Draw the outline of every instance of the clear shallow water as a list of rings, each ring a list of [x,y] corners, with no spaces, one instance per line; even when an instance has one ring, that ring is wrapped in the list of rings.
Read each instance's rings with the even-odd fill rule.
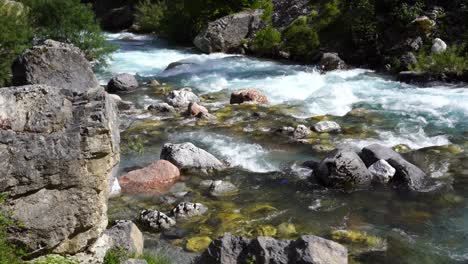
[[[387,263],[382,261],[394,260],[390,263],[466,263],[468,259],[468,209],[465,202],[468,197],[468,169],[463,167],[467,159],[466,154],[458,154],[454,164],[424,163],[439,173],[433,173],[454,186],[441,193],[409,197],[386,190],[376,190],[345,194],[324,190],[313,184],[305,184],[300,179],[308,175],[296,165],[306,160],[320,159],[321,155],[312,153],[309,147],[286,142],[273,137],[257,137],[259,126],[272,129],[278,128],[289,119],[294,123],[309,122],[312,116],[330,115],[334,119],[352,128],[367,129],[374,131],[366,137],[337,137],[329,140],[336,145],[347,144],[362,147],[376,142],[389,146],[405,144],[414,149],[452,144],[458,144],[462,149],[467,147],[466,137],[468,129],[468,89],[448,87],[420,88],[396,82],[390,78],[362,69],[332,72],[322,75],[315,71],[314,67],[283,64],[241,56],[222,54],[202,55],[188,48],[171,47],[162,41],[146,36],[111,34],[108,39],[121,47],[114,55],[107,68],[97,71],[101,81],[104,85],[113,74],[126,72],[137,74],[142,81],[155,79],[176,87],[190,86],[199,94],[222,93],[220,100],[211,104],[216,108],[226,105],[230,92],[243,88],[256,88],[262,90],[281,114],[267,122],[236,119],[244,127],[241,132],[215,127],[200,128],[193,125],[185,126],[175,122],[158,128],[161,132],[156,135],[146,134],[145,151],[141,156],[134,153],[122,155],[122,167],[143,166],[158,158],[163,143],[191,141],[238,168],[216,176],[229,179],[243,189],[234,202],[239,205],[257,202],[267,202],[287,211],[286,215],[272,220],[274,225],[286,220],[297,224],[303,231],[327,236],[330,229],[342,228],[357,229],[386,238],[389,250],[381,256],[377,255],[367,256],[359,260],[365,263]],[[142,107],[161,100],[150,88],[123,97]],[[370,119],[349,118],[346,114],[354,108],[362,108],[375,114],[378,118]],[[190,63],[164,72],[169,63],[181,60]],[[142,119],[158,119],[149,114]],[[196,185],[189,180],[187,184],[194,189]]]

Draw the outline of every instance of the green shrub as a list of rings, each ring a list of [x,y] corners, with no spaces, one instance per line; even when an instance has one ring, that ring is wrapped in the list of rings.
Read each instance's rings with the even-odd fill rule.
[[[0,79],[0,87],[6,86],[10,84],[11,76],[11,65],[16,56],[29,46],[32,38],[29,21],[25,11],[21,4],[12,5],[11,3],[4,0],[0,0]]]
[[[466,45],[459,46],[452,46],[448,48],[445,52],[436,54],[432,54],[424,51],[419,53],[417,56],[418,62],[410,67],[411,70],[421,72],[428,72],[436,74],[447,73],[460,75],[468,71],[468,57],[464,50],[465,50]]]
[[[121,249],[111,249],[107,251],[105,256],[104,259],[103,264],[120,264],[121,262],[126,260],[131,257],[125,250]]]
[[[79,262],[75,260],[72,260],[68,258],[58,255],[47,255],[36,259],[33,261],[30,262],[33,264],[79,264]]]
[[[148,264],[170,264],[172,263],[170,259],[167,257],[153,254],[145,252],[142,258],[147,261]]]
[[[144,0],[138,4],[136,8],[137,10],[137,14],[136,19],[137,23],[140,27],[143,32],[161,32],[163,20],[167,11],[167,7],[164,1],[160,2],[153,3],[149,0]]]
[[[7,229],[14,225],[14,222],[8,217],[8,213],[4,211],[0,210],[0,264],[17,264],[22,263],[20,259],[21,253],[12,245],[7,241]],[[4,194],[0,194],[0,209],[4,201],[6,197]]]
[[[403,25],[406,25],[410,23],[419,16],[423,13],[424,3],[419,0],[412,4],[405,3],[405,2],[397,4],[394,8],[393,15],[397,21],[398,22]]]
[[[90,5],[83,4],[78,0],[23,0],[23,2],[29,9],[29,15],[32,20],[34,31],[34,39],[38,42],[48,39],[53,39],[59,41],[73,44],[83,50],[89,60],[101,60],[110,52],[115,49],[106,40],[96,20]]]
[[[272,26],[267,26],[267,27],[257,32],[255,38],[253,42],[253,48],[261,53],[265,54],[269,54],[273,52],[274,47],[279,46],[281,42],[281,33],[278,31]]]
[[[318,35],[314,28],[307,25],[300,25],[294,24],[289,27],[283,32],[284,48],[290,52],[294,57],[302,60],[307,61],[311,60],[318,50],[320,43]]]

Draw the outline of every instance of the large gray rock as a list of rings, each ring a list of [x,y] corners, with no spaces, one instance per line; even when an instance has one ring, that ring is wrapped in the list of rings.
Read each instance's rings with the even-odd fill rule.
[[[382,183],[388,183],[394,175],[396,171],[388,162],[382,159],[372,164],[368,169],[373,177],[373,182]]]
[[[180,169],[182,170],[197,171],[206,173],[213,170],[221,170],[225,168],[224,164],[211,154],[204,150],[195,146],[191,143],[187,142],[180,144],[172,144],[170,143],[164,144],[160,157],[161,158],[169,161]]]
[[[12,239],[24,245],[29,252],[34,252],[39,255],[43,252],[66,253],[75,253],[83,250],[104,231],[107,225],[107,205],[109,182],[112,178],[112,171],[119,161],[119,125],[115,103],[102,88],[96,88],[78,95],[73,95],[62,87],[52,87],[44,85],[31,85],[19,87],[10,87],[0,89],[0,186],[0,192],[6,192],[9,196],[6,206],[12,213],[13,218],[22,223],[22,228],[12,232]]]
[[[295,241],[287,240],[279,240],[269,237],[258,237],[252,240],[237,236],[227,234],[222,237],[213,241],[210,245],[195,262],[198,264],[210,264],[221,263],[225,264],[248,263],[250,260],[257,264],[288,264],[292,263],[309,264],[348,264],[348,253],[346,248],[338,243],[315,236],[310,235],[302,236]]]
[[[342,70],[346,68],[346,65],[344,61],[339,57],[337,53],[324,53],[321,58],[320,63],[321,70],[325,71]]]
[[[194,203],[185,202],[178,204],[171,212],[171,213],[176,219],[183,218],[188,218],[196,216],[200,216],[204,214],[208,211],[208,208],[204,205],[200,203]]]
[[[226,181],[218,180],[217,181],[213,181],[210,186],[209,189],[211,195],[217,197],[226,196],[230,196],[238,193],[238,189],[235,185],[230,182]]]
[[[324,133],[339,132],[341,131],[341,127],[340,126],[337,122],[331,121],[320,121],[314,125],[314,130],[319,133]]]
[[[170,105],[176,108],[184,108],[185,111],[191,102],[200,102],[200,100],[197,95],[193,93],[191,88],[181,88],[183,89],[171,91],[167,97],[165,99],[166,102]]]
[[[12,67],[14,85],[42,84],[47,85],[61,89],[66,89],[72,92],[82,93],[99,86],[99,84],[93,72],[90,64],[81,51],[72,45],[58,42],[51,40],[46,40],[42,46],[35,46],[31,49],[27,50],[16,59]]]
[[[366,165],[370,166],[379,160],[384,160],[388,162],[396,171],[393,177],[390,182],[394,187],[399,188],[407,189],[416,191],[424,188],[426,175],[423,171],[413,164],[404,159],[400,154],[391,149],[381,145],[377,144],[373,144],[362,149],[360,156]]]
[[[144,210],[142,211],[141,211],[138,219],[141,224],[150,229],[158,231],[162,230],[169,229],[175,225],[176,221],[163,213],[160,212],[155,210]]]
[[[372,176],[364,163],[356,153],[350,150],[342,149],[338,149],[333,151],[319,163],[317,170],[314,173],[317,178],[326,186],[348,189],[348,188],[361,187],[366,187],[370,185]]]
[[[132,221],[117,221],[116,224],[109,229],[104,232],[111,238],[111,247],[125,250],[127,252],[131,255],[140,256],[143,254],[144,244],[143,234],[138,228]]]
[[[130,74],[126,73],[122,73],[115,76],[110,80],[107,86],[107,91],[110,93],[129,92],[134,90],[138,88],[138,82],[134,76]]]
[[[256,30],[260,27],[262,11],[260,10],[250,10],[226,16],[209,23],[206,29],[199,33],[194,40],[194,45],[201,51],[206,53],[221,52],[230,52],[240,47],[245,39],[247,39],[252,36]]]

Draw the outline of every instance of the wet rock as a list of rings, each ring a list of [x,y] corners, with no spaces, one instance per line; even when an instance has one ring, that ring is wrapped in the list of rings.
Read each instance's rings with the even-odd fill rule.
[[[252,240],[243,237],[226,234],[224,236],[213,241],[209,246],[195,262],[198,264],[210,264],[221,263],[226,264],[247,263],[252,260],[256,263],[323,263],[344,264],[348,263],[348,256],[347,249],[343,246],[335,242],[311,235],[302,236],[295,241],[287,240],[279,240],[269,237],[258,237]]]
[[[183,238],[188,235],[189,232],[187,230],[178,228],[174,228],[172,229],[166,230],[162,233],[165,238],[170,239],[179,239]]]
[[[371,182],[372,176],[364,163],[356,153],[350,150],[342,149],[338,149],[333,151],[321,161],[316,171],[314,171],[315,176],[326,186],[334,187],[338,188],[351,189],[355,187],[368,187]]]
[[[260,10],[250,10],[226,16],[209,23],[206,29],[199,33],[193,41],[194,45],[201,51],[206,53],[221,52],[231,52],[236,50],[242,45],[244,40],[252,36],[256,30],[260,27],[262,11]]]
[[[170,105],[176,108],[187,108],[190,103],[193,102],[200,102],[200,100],[197,95],[193,93],[191,88],[181,88],[183,89],[171,91],[167,97],[165,99],[166,102]]]
[[[216,116],[213,115],[209,113],[202,112],[198,115],[198,119],[199,118],[203,120],[212,121],[217,119]]]
[[[313,127],[315,131],[319,133],[325,133],[340,132],[341,130],[341,128],[339,124],[333,121],[321,121],[317,123]]]
[[[372,174],[373,178],[372,177],[373,182],[381,183],[385,184],[389,182],[395,174],[396,170],[389,163],[382,159],[380,160],[379,160],[373,164],[368,168],[369,172]]]
[[[231,93],[230,104],[234,104],[251,103],[268,104],[268,100],[267,97],[258,90],[254,89],[246,89]]]
[[[277,228],[277,230],[278,236],[283,237],[289,237],[297,234],[296,228],[294,224],[288,223],[281,223]]]
[[[293,133],[293,137],[297,139],[301,139],[306,138],[310,136],[312,132],[309,128],[304,125],[298,125],[294,131]]]
[[[407,161],[399,154],[391,149],[377,144],[373,144],[362,149],[360,156],[365,163],[369,166],[378,161],[382,159],[388,162],[396,171],[394,176],[390,182],[394,187],[399,188],[407,189],[416,191],[421,190],[424,186],[426,175],[423,171],[414,165]]]
[[[326,144],[317,144],[312,146],[312,150],[319,153],[327,153],[336,149],[336,147],[332,145]]]
[[[111,244],[113,248],[123,249],[131,255],[139,256],[143,254],[144,242],[143,235],[136,225],[131,221],[117,221],[116,224],[109,229],[105,231],[105,234],[109,236],[112,242]]]
[[[229,196],[234,195],[238,192],[238,188],[233,184],[230,182],[218,180],[217,181],[213,181],[209,188],[211,196]]]
[[[150,111],[162,113],[175,113],[176,111],[176,109],[172,106],[166,103],[158,103],[156,104],[155,104],[148,106],[148,110]]]
[[[337,53],[324,53],[321,58],[320,62],[320,66],[323,71],[341,70],[346,68],[346,65],[344,61],[339,57]]]
[[[444,41],[439,38],[435,38],[433,41],[433,44],[431,48],[431,53],[436,54],[442,53],[446,51],[447,47],[447,45]]]
[[[115,94],[109,94],[109,95],[114,101],[117,105],[119,110],[123,111],[128,110],[129,110],[133,107],[133,103],[129,101],[125,101],[121,99],[121,97]]]
[[[211,154],[202,149],[198,148],[191,143],[187,143],[177,144],[172,144],[170,143],[164,144],[161,154],[161,158],[169,161],[177,166],[181,170],[197,171],[205,173],[209,172],[213,170],[221,170],[225,168],[224,164]]]
[[[168,65],[164,71],[168,71],[172,69],[178,68],[185,65],[191,66],[192,65],[197,65],[196,63],[180,61],[176,61],[178,62],[173,62]]]
[[[188,109],[187,112],[189,116],[197,117],[201,117],[204,114],[208,114],[208,109],[203,106],[200,105],[196,102],[192,102],[188,105]]]
[[[159,160],[154,162],[150,165],[144,168],[132,171],[118,179],[124,193],[131,194],[139,194],[158,195],[168,190],[174,183],[180,179],[180,172],[178,168],[168,161],[164,160]]]
[[[374,248],[378,247],[383,248],[385,247],[385,242],[381,239],[377,237],[369,235],[365,233],[357,231],[347,230],[336,230],[331,233],[331,235],[332,239],[341,243],[350,244],[356,244]]]
[[[194,237],[187,240],[186,247],[187,250],[193,252],[200,252],[206,249],[210,245],[212,241],[211,238],[210,238],[206,236],[201,236],[203,237]]]
[[[178,204],[173,210],[172,208],[171,215],[172,215],[177,218],[175,219],[184,218],[188,218],[198,216],[200,216],[204,214],[208,211],[208,208],[204,205],[200,203],[193,203],[186,202]]]
[[[110,80],[107,86],[107,91],[110,93],[129,92],[134,90],[138,88],[139,85],[138,82],[134,76],[130,74],[126,73],[122,73],[115,76]]]
[[[85,57],[84,53],[79,49],[70,44],[61,43],[51,40],[46,40],[43,45],[37,46],[27,50],[16,59],[12,67],[13,79],[14,85],[42,84],[61,89],[66,89],[72,92],[79,93],[87,92],[90,88],[97,88],[99,84],[92,70],[90,63]]]
[[[176,221],[163,213],[160,212],[155,210],[142,210],[139,216],[139,217],[138,221],[146,227],[153,230],[158,231],[162,230],[169,229],[175,225]]]

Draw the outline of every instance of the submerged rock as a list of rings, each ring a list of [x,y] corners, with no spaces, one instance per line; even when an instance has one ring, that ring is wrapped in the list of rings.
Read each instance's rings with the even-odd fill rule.
[[[176,221],[163,213],[155,210],[143,210],[140,214],[138,220],[138,221],[146,227],[154,230],[157,231],[168,229],[172,228],[176,223]]]
[[[310,136],[312,132],[309,128],[304,125],[298,125],[294,131],[293,133],[293,137],[297,139],[302,139]]]
[[[368,187],[371,182],[372,176],[364,163],[356,153],[350,150],[338,149],[333,151],[319,163],[317,170],[314,171],[315,176],[326,186],[336,187],[340,188],[351,189],[355,187]]]
[[[36,46],[27,50],[16,59],[12,67],[13,79],[14,86],[15,85],[42,84],[78,93],[82,93],[87,91],[91,88],[97,88],[99,84],[92,70],[90,63],[85,57],[84,53],[79,49],[70,44],[66,44],[51,40],[45,40],[44,45]]]
[[[372,175],[373,176],[372,181],[375,182],[379,183],[383,183],[385,184],[389,182],[395,174],[396,170],[389,163],[382,159],[380,159],[369,167],[368,169],[369,171]]]
[[[150,165],[144,168],[132,171],[118,179],[124,193],[131,194],[139,194],[158,195],[168,190],[180,177],[180,172],[178,168],[168,161],[164,160],[159,160],[154,162]]]
[[[212,182],[209,188],[211,196],[228,196],[236,194],[238,192],[238,188],[233,184],[230,182],[218,180]]]
[[[226,16],[209,23],[206,29],[199,33],[193,41],[194,45],[201,51],[206,53],[221,52],[231,52],[240,47],[245,40],[252,36],[256,30],[260,27],[262,11],[260,10],[250,10]]]
[[[370,166],[379,160],[384,160],[388,162],[396,171],[394,176],[389,183],[397,188],[401,188],[418,191],[425,187],[424,186],[426,175],[423,171],[416,166],[405,160],[400,154],[389,148],[377,144],[373,144],[362,149],[360,156],[366,165]]]
[[[186,108],[192,102],[200,102],[200,100],[197,95],[193,93],[191,88],[181,88],[183,89],[171,91],[167,97],[165,99],[166,102],[170,105],[176,108]]]
[[[184,170],[197,171],[206,173],[213,170],[221,170],[225,168],[224,164],[211,154],[202,149],[197,147],[191,143],[187,143],[177,144],[172,144],[170,143],[164,144],[161,154],[161,159],[165,159],[176,165],[179,169]]]
[[[188,218],[205,214],[208,210],[208,208],[204,205],[200,203],[193,203],[185,202],[177,205],[171,212],[172,215],[178,219],[181,218]]]
[[[138,88],[139,85],[138,82],[134,76],[130,74],[126,73],[122,73],[115,76],[110,80],[107,86],[107,91],[110,93],[129,92],[134,90]]]
[[[252,240],[243,237],[227,234],[222,237],[212,242],[209,246],[195,262],[198,264],[210,264],[221,263],[226,264],[247,263],[251,261],[262,264],[271,263],[323,263],[344,264],[348,263],[348,253],[346,248],[338,243],[315,236],[309,235],[302,236],[298,239],[294,241],[288,240],[279,240],[269,237],[258,237]]]
[[[314,130],[319,133],[325,133],[340,132],[341,130],[341,128],[339,124],[333,121],[321,121],[314,125]]]
[[[201,236],[203,237],[194,237],[187,240],[186,247],[187,250],[193,252],[200,252],[206,249],[210,245],[212,241],[211,238],[210,238],[206,236]]]
[[[254,89],[246,89],[235,92],[234,91],[231,95],[230,104],[234,104],[253,103],[265,104],[269,103],[267,97],[258,90]]]
[[[155,104],[148,106],[148,110],[150,111],[164,113],[175,113],[176,111],[176,109],[172,106],[166,103],[158,103],[156,104]]]

